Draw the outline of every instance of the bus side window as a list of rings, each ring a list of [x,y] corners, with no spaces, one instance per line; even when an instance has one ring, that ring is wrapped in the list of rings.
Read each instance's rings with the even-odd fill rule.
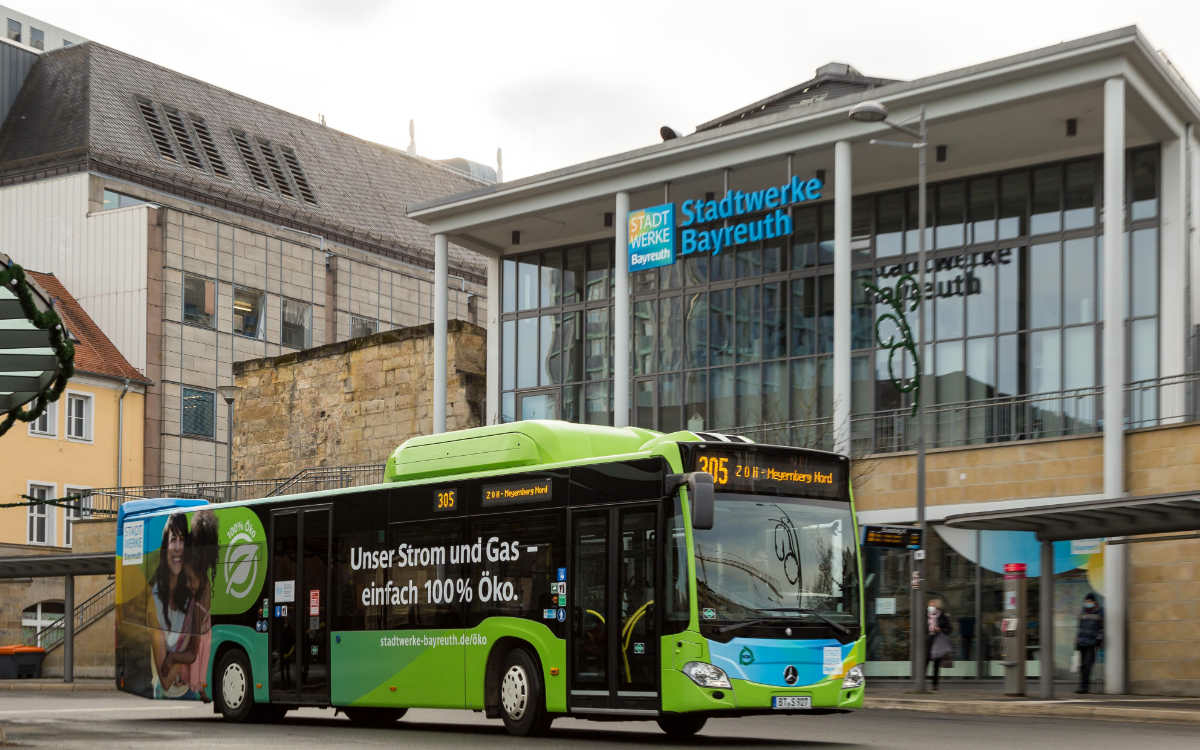
[[[387,571],[387,578],[397,587],[383,592],[390,597],[386,617],[386,627],[399,629],[410,628],[454,628],[463,626],[462,594],[458,582],[469,578],[473,587],[476,567],[463,556],[471,549],[464,536],[464,522],[457,518],[390,524],[388,531],[389,549],[395,552],[394,566]]]
[[[666,570],[664,598],[666,603],[665,614],[665,629],[667,633],[683,631],[687,626],[689,618],[689,609],[686,542],[684,519],[679,496],[677,492],[673,504],[673,511],[667,520]]]
[[[512,513],[478,517],[474,520],[469,538],[480,541],[483,560],[472,571],[488,572],[487,584],[480,577],[471,606],[470,626],[486,617],[500,615],[526,618],[544,622],[559,633],[557,618],[549,620],[544,613],[566,606],[565,583],[562,596],[550,589],[557,584],[557,568],[565,565],[563,545],[555,543],[563,538],[562,511]]]

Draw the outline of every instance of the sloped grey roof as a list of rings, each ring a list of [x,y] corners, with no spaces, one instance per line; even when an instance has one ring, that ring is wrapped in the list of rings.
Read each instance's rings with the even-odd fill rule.
[[[408,205],[478,188],[485,183],[432,161],[352,136],[93,42],[44,53],[29,74],[0,132],[0,182],[11,182],[57,170],[92,169],[214,205],[319,234],[331,239],[431,268],[433,243],[426,226],[406,216]],[[229,173],[228,179],[160,157],[137,106],[137,96],[204,118]],[[231,128],[293,148],[316,198],[316,206],[257,188],[232,137]],[[452,250],[453,271],[481,279],[485,273],[483,261],[472,252]]]

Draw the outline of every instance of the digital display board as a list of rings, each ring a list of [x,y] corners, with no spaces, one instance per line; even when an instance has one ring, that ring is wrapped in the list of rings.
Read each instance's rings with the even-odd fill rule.
[[[715,491],[797,496],[824,499],[849,500],[848,461],[844,457],[818,452],[745,444],[680,443],[689,471],[706,472],[713,477]]]
[[[456,488],[439,488],[434,490],[433,495],[433,512],[452,512],[458,509],[458,497]]]
[[[502,507],[547,501],[552,498],[552,481],[548,478],[543,478],[482,485],[481,490],[481,507],[487,508],[494,507]]]
[[[862,533],[863,537],[862,546],[868,546],[901,549],[919,549],[921,545],[921,532],[919,528],[902,526],[862,526]]]

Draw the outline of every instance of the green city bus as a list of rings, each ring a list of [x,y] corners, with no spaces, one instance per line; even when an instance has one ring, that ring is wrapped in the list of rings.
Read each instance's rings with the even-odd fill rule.
[[[150,698],[208,700],[229,721],[277,721],[292,707],[334,707],[356,722],[389,726],[412,707],[474,709],[503,722],[517,736],[545,732],[554,718],[653,719],[673,737],[697,733],[709,717],[843,712],[863,705],[865,647],[858,537],[846,457],[824,452],[755,444],[743,438],[702,432],[671,433],[546,421],[524,421],[409,439],[389,456],[382,484],[229,503],[167,498],[126,502],[119,511],[117,539],[116,683],[119,689]]]

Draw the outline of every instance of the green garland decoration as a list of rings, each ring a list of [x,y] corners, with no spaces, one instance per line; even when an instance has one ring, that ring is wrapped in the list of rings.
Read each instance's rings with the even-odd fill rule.
[[[911,274],[905,274],[898,279],[893,288],[882,288],[868,281],[862,281],[863,287],[891,309],[878,317],[875,323],[876,340],[881,348],[888,350],[888,371],[890,380],[900,393],[914,393],[912,413],[915,417],[920,400],[920,385],[921,359],[905,314],[919,309],[922,299],[922,291]],[[896,353],[906,350],[914,359],[914,377],[908,378],[896,375],[894,363]],[[898,340],[894,333],[885,339],[880,327],[886,321],[893,321],[900,334]],[[906,311],[905,293],[911,289],[911,303]]]
[[[59,365],[59,372],[52,382],[31,401],[32,407],[18,406],[7,412],[0,426],[0,436],[4,435],[17,420],[28,423],[38,419],[45,411],[49,403],[58,400],[74,372],[74,346],[70,341],[60,318],[52,307],[43,311],[37,309],[24,269],[19,265],[10,261],[0,269],[0,284],[15,294],[25,315],[38,329],[49,332],[52,346]]]

